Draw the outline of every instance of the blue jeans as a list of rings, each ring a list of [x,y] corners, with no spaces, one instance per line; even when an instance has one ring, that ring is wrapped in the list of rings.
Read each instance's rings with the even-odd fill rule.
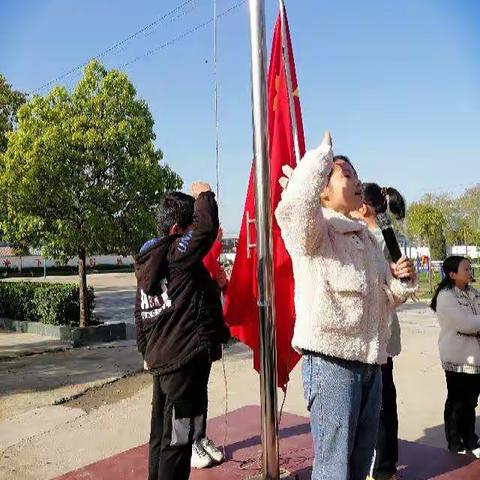
[[[371,465],[376,441],[381,403],[381,375],[379,366],[344,360],[319,354],[306,354],[303,358],[302,371],[305,398],[308,404],[315,456],[312,475],[312,480],[366,480]]]

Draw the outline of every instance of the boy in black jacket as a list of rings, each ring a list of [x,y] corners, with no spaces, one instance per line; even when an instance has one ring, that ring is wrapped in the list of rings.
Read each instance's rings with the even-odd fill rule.
[[[160,205],[157,218],[159,238],[146,242],[135,261],[137,284],[135,315],[138,347],[144,358],[145,366],[153,375],[153,392],[149,460],[149,480],[187,480],[190,473],[190,463],[193,442],[205,436],[207,401],[207,385],[212,361],[221,358],[221,344],[228,341],[230,333],[222,318],[222,309],[218,288],[201,262],[214,243],[219,227],[218,210],[214,195],[207,184],[197,182],[193,187],[196,199],[180,192],[167,193]]]

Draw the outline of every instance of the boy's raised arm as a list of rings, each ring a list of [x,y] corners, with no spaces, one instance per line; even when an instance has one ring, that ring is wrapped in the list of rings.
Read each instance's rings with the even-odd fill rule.
[[[210,250],[217,236],[219,227],[218,208],[215,196],[209,185],[205,183],[198,182],[193,184],[192,188],[192,192],[195,198],[193,222],[193,228],[186,233],[178,242],[173,260],[178,267],[183,268],[187,268],[196,263],[202,261],[205,256]]]

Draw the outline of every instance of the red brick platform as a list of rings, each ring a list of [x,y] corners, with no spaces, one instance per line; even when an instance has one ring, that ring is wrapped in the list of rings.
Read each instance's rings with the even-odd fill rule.
[[[191,472],[191,480],[244,480],[260,472],[259,466],[260,452],[260,412],[258,406],[248,406],[230,413],[228,419],[227,455],[228,461],[214,468]],[[399,480],[480,480],[480,462],[467,457],[452,454],[447,451],[412,442],[400,441]],[[312,460],[312,449],[309,424],[307,418],[284,413],[280,430],[280,444],[281,466],[299,480],[310,480]],[[147,461],[148,451],[147,446],[143,445],[119,454],[62,476],[56,480],[144,480],[147,476]],[[219,445],[223,444],[224,430],[224,417],[218,417],[209,421],[208,434]]]

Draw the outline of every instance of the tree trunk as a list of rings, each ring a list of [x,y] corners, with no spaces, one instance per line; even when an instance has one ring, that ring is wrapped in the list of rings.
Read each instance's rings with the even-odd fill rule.
[[[87,285],[86,268],[86,255],[85,250],[82,249],[79,254],[78,259],[79,286],[80,317],[80,327],[84,327],[88,326],[89,322],[88,297]]]
[[[433,292],[432,281],[432,250],[429,241],[429,248],[428,267],[428,276],[429,292],[431,293]]]

